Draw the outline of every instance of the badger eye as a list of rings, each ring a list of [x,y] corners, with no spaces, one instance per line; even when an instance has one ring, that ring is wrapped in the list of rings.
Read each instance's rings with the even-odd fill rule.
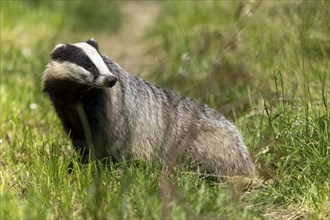
[[[94,68],[94,66],[90,63],[86,63],[84,66],[85,69],[91,72],[92,72],[92,71]]]

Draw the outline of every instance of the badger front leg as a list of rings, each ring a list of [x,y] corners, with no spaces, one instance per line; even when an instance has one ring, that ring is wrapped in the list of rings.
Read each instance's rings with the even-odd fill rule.
[[[80,162],[84,164],[87,164],[89,160],[89,150],[87,146],[87,141],[84,139],[77,139],[73,138],[72,141],[72,143],[76,152],[78,152],[79,155],[80,153]]]

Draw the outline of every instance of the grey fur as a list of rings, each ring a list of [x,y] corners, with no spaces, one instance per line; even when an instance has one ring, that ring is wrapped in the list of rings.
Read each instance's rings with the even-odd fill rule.
[[[254,167],[246,147],[241,136],[233,124],[209,107],[194,100],[171,91],[160,88],[137,77],[123,70],[117,63],[102,55],[104,61],[112,74],[116,75],[118,82],[111,88],[95,88],[74,82],[76,77],[68,76],[64,79],[58,80],[53,76],[57,74],[63,75],[63,73],[58,73],[48,65],[44,74],[43,83],[43,89],[50,97],[66,131],[70,134],[74,147],[79,149],[86,147],[90,152],[94,146],[94,154],[96,158],[110,157],[116,161],[139,158],[147,160],[158,160],[167,166],[174,166],[179,160],[184,161],[189,160],[194,169],[196,168],[219,177],[238,175],[254,175]],[[83,161],[87,161],[88,154],[84,154]]]

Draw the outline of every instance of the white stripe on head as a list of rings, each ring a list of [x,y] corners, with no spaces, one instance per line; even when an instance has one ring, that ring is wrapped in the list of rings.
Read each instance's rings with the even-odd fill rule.
[[[101,75],[110,76],[110,75],[114,76],[114,74],[110,72],[110,71],[104,62],[101,56],[97,50],[92,46],[87,43],[74,43],[76,44],[71,44],[82,49],[85,53],[88,56],[98,69]]]

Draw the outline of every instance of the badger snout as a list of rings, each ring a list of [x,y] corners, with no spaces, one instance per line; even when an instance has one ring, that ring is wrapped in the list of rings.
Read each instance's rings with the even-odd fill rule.
[[[109,87],[113,87],[116,83],[117,81],[117,77],[115,76],[107,76],[106,80],[106,84],[107,83]]]
[[[102,88],[107,87],[107,88],[110,87],[110,88],[114,86],[115,85],[117,81],[117,77],[115,75],[111,74],[101,74],[101,75],[95,78],[92,83],[93,86],[96,87]]]

